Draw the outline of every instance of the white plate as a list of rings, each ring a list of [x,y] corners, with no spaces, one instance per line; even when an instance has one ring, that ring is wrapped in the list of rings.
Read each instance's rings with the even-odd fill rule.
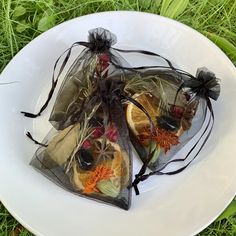
[[[84,16],[70,21],[57,26],[36,38],[17,54],[4,70],[1,76],[1,82],[20,81],[13,84],[0,86],[0,93],[1,112],[0,121],[0,156],[1,160],[0,169],[0,193],[1,200],[14,217],[34,234],[47,236],[74,235],[114,235],[132,235],[141,236],[145,235],[184,236],[195,234],[211,223],[223,210],[235,195],[236,185],[236,147],[236,112],[234,108],[236,100],[236,71],[233,65],[220,49],[203,36],[192,29],[182,24],[156,15],[134,12],[106,12]],[[117,47],[123,48],[128,47],[151,50],[159,53],[174,61],[183,69],[195,74],[197,68],[205,66],[216,73],[217,77],[221,78],[222,91],[219,101],[214,105],[216,121],[210,140],[197,159],[187,170],[175,176],[152,177],[146,187],[142,186],[143,193],[139,196],[134,195],[131,209],[127,211],[78,197],[62,189],[34,170],[28,164],[37,147],[24,137],[25,130],[30,130],[38,139],[42,139],[46,134],[50,126],[48,119],[53,102],[41,118],[33,120],[25,118],[18,112],[22,110],[32,111],[40,107],[49,89],[53,64],[58,56],[75,41],[86,40],[88,30],[97,27],[105,27],[117,35],[118,41]]]

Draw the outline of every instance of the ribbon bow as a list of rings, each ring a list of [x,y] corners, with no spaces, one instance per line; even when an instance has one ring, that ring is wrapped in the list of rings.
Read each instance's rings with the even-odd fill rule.
[[[79,44],[89,48],[90,51],[94,53],[100,53],[107,52],[111,47],[113,45],[116,43],[117,39],[115,35],[109,31],[105,29],[101,28],[96,28],[89,31],[88,40],[88,42],[79,42]]]
[[[195,89],[198,96],[203,97],[208,97],[216,101],[218,98],[220,94],[220,85],[217,78],[216,78],[215,74],[210,71],[206,68],[200,68],[197,70],[197,74],[196,76],[200,83],[198,87],[194,88]]]
[[[200,68],[197,70],[196,77],[190,77],[192,78],[186,80],[184,79],[183,87],[190,88],[192,92],[193,93],[197,96],[203,98],[210,98],[214,100],[217,100],[220,94],[220,86],[219,81],[216,77],[214,73],[208,70],[207,68],[203,67],[204,68]]]

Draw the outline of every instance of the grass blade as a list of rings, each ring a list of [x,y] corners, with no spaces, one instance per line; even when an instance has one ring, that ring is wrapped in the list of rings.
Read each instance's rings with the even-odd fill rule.
[[[224,27],[220,27],[221,30],[225,32],[223,33],[225,33],[231,37],[232,39],[236,39],[236,33],[235,33]]]
[[[184,11],[187,7],[189,3],[189,0],[175,0],[169,1],[171,0],[165,0],[167,1],[163,1],[163,13],[161,10],[162,15],[163,15],[170,18],[175,18],[179,16],[180,14],[184,12]],[[168,3],[168,7],[167,5]]]
[[[165,14],[168,8],[172,1],[173,0],[163,0],[161,6],[160,14],[164,16],[165,16]]]
[[[213,33],[206,32],[208,38],[211,40],[225,52],[233,61],[236,61],[236,47],[230,42],[226,39]]]
[[[236,200],[233,200],[231,203],[222,214],[218,217],[216,221],[221,221],[221,220],[229,218],[231,216],[235,215],[236,213]]]

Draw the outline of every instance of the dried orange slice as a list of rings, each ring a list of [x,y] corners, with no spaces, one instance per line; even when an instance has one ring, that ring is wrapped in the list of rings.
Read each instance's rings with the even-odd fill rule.
[[[132,103],[131,102],[127,105],[126,114],[127,121],[131,130],[132,130],[135,135],[139,135],[144,129],[144,128],[148,128],[150,127],[150,123],[146,115],[136,106]],[[136,95],[134,99],[142,105],[146,110],[150,116],[155,126],[157,127],[157,122],[156,117],[160,115],[159,104],[159,99],[153,95],[146,93],[147,94]],[[179,136],[183,133],[183,129],[181,126],[180,128],[175,134],[175,135]]]
[[[145,113],[132,103],[130,102],[127,106],[126,115],[127,121],[130,127],[134,134],[138,135],[145,127],[150,127],[150,123],[147,116],[144,114]],[[154,124],[156,125],[156,118],[159,114],[159,108],[158,110],[159,104],[159,99],[152,95],[148,93],[144,94],[138,95],[135,96],[135,100],[141,104],[146,110],[150,116]]]

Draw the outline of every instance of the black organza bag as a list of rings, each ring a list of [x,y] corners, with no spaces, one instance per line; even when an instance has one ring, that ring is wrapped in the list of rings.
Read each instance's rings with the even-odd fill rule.
[[[116,36],[106,29],[100,28],[89,30],[88,42],[76,42],[61,55],[57,60],[54,66],[52,80],[52,86],[46,101],[38,113],[34,114],[27,112],[21,112],[27,117],[34,118],[41,115],[48,105],[58,82],[58,80],[68,62],[71,57],[74,48],[79,47],[84,49],[77,55],[75,60],[71,64],[65,76],[61,85],[52,111],[49,120],[54,127],[58,130],[64,129],[72,123],[73,123],[76,116],[75,110],[80,112],[84,98],[90,95],[93,84],[99,78],[107,78],[119,74],[124,76],[135,71],[121,55],[120,53],[126,53],[145,54],[157,57],[161,59],[172,67],[172,64],[165,58],[157,54],[151,52],[139,50],[127,50],[117,49],[112,47],[117,41]]]
[[[216,100],[219,96],[220,88],[215,75],[205,69],[199,69],[196,77],[180,69],[175,68],[169,60],[153,52],[142,50],[124,50],[111,47],[116,41],[116,37],[105,29],[99,28],[89,32],[88,42],[76,42],[59,57],[54,66],[52,84],[48,99],[37,114],[22,112],[25,116],[34,118],[40,115],[46,108],[52,96],[58,80],[69,60],[74,47],[79,46],[85,47],[72,63],[65,76],[56,98],[49,120],[54,127],[42,142],[36,141],[28,131],[27,136],[40,146],[33,158],[31,165],[62,187],[79,195],[118,206],[124,209],[128,209],[131,202],[131,188],[133,187],[139,195],[138,184],[153,175],[172,175],[181,172],[192,162],[207,141],[213,127],[214,117],[210,99]],[[128,61],[119,54],[136,53],[141,59],[144,55],[163,60],[166,65],[155,65],[130,66]],[[142,168],[132,181],[132,169],[131,142],[143,162]],[[184,157],[178,158],[173,157],[202,129],[201,134]],[[163,171],[173,162],[184,163],[181,167],[172,171]],[[193,150],[197,150],[197,154],[193,154]],[[199,148],[200,139],[202,142]]]
[[[97,200],[116,205],[124,209],[128,209],[131,202],[132,166],[131,149],[130,149],[128,128],[125,119],[123,106],[120,100],[120,96],[119,89],[121,92],[124,86],[124,82],[111,79],[100,78],[97,82],[91,97],[87,97],[84,103],[87,104],[78,116],[79,121],[59,131],[53,129],[47,136],[35,154],[30,164],[59,185],[75,193],[88,198],[92,198]],[[93,99],[93,103],[89,102]]]
[[[151,120],[147,119],[141,110],[136,107],[132,104],[128,104],[127,109],[127,120],[130,131],[130,139],[135,149],[143,162],[143,166],[133,182],[137,195],[139,192],[137,186],[138,183],[145,180],[152,175],[174,175],[184,170],[194,160],[205,144],[209,137],[214,123],[214,115],[210,99],[217,100],[220,93],[220,87],[218,80],[214,74],[205,68],[199,68],[195,77],[183,71],[172,70],[163,70],[145,71],[131,80],[126,81],[126,88],[131,94],[133,99],[145,108],[149,115]],[[191,145],[185,154],[179,157],[177,154],[181,151],[184,146],[190,143]],[[173,163],[177,163],[181,165],[176,169],[165,171]],[[146,173],[148,167],[152,172]]]
[[[143,112],[132,104],[127,105],[127,118],[130,130],[130,134],[131,140],[137,152],[143,161],[144,163],[146,160],[147,154],[150,148],[155,152],[151,161],[149,162],[148,167],[153,170],[156,170],[165,164],[187,143],[196,135],[203,125],[205,120],[206,104],[205,100],[197,96],[191,98],[191,94],[184,88],[181,88],[183,80],[176,72],[170,71],[147,71],[142,73],[139,77],[137,76],[133,79],[127,81],[126,85],[126,89],[137,102],[144,106],[151,117],[152,121],[155,126],[155,133],[150,137],[150,122]],[[151,137],[151,146],[149,148],[150,142]]]

